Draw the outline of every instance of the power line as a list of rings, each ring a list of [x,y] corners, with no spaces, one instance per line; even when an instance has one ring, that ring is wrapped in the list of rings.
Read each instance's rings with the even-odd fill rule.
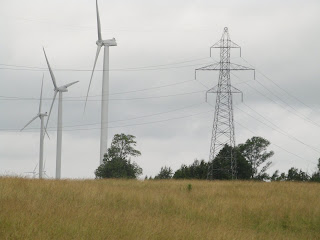
[[[273,145],[292,155],[297,157],[298,158],[303,159],[301,160],[305,160],[304,158],[294,153],[289,151],[282,147],[273,143],[271,144]],[[237,124],[243,128],[250,132],[254,135],[258,135],[257,134],[248,128],[241,124],[237,121],[235,121],[236,123]]]
[[[239,108],[239,107],[236,106],[234,107],[246,114],[263,124],[268,127],[278,132],[283,135],[292,139],[299,142],[299,143],[304,145],[308,147],[314,151],[317,151],[315,152],[320,153],[320,150],[317,148],[307,144],[301,141],[288,133],[287,133],[280,128],[264,117],[260,114],[255,111],[258,114],[262,117],[267,121],[269,122],[277,128],[272,127],[256,118],[250,114],[246,112]],[[203,86],[207,88],[208,89],[205,85],[200,82],[196,81],[199,83]],[[210,103],[208,103],[208,104],[213,107]],[[280,130],[276,129],[279,128]],[[252,109],[254,111],[251,107],[250,109]]]
[[[164,114],[178,111],[191,108],[202,105],[205,102],[201,102],[203,103],[195,104],[188,106],[180,108],[167,111],[163,112],[156,113],[147,115],[144,115],[136,117],[126,119],[122,119],[110,121],[107,122],[110,123],[119,122],[133,120],[150,117]],[[65,126],[62,128],[69,127],[85,126],[96,125],[101,124],[101,122],[97,122],[99,123],[93,123],[85,124],[73,125]],[[0,131],[4,131],[9,130],[7,131],[15,130],[19,131],[21,129],[0,129]],[[56,127],[49,127],[48,129],[52,130],[56,129]],[[32,129],[39,129],[37,128],[28,128],[29,130]]]
[[[235,107],[239,110],[243,112],[251,117],[256,120],[270,128],[274,129],[275,131],[279,132],[278,130],[271,127],[266,124],[253,116],[242,110],[237,107]],[[298,155],[289,151],[282,147],[273,143],[272,144],[288,153],[297,157],[301,159],[305,160],[307,160]],[[236,121],[235,121],[237,124],[249,131],[255,135],[257,134],[243,125]],[[311,147],[311,149],[318,152],[315,148],[314,150],[313,147],[305,144],[304,143],[299,141],[299,142],[304,144],[305,145],[309,147]],[[308,161],[314,164],[315,164],[315,163],[309,160],[306,161]],[[215,107],[213,106],[209,103],[208,103],[211,107]],[[289,137],[288,135],[287,137]]]
[[[244,102],[243,104],[247,107],[252,111],[254,112],[267,121],[277,128],[285,134],[292,139],[312,148],[315,150],[319,150],[320,151],[319,149],[313,146],[306,144],[300,140],[289,133],[281,129],[280,127],[273,123],[265,117],[255,110],[246,104]]]
[[[188,80],[180,82],[169,84],[153,87],[140,89],[127,91],[111,93],[110,95],[116,95],[132,93],[146,91],[150,90],[163,88],[167,87],[172,86],[183,84],[196,81],[195,79],[190,79],[192,80]],[[40,99],[29,97],[22,97],[10,96],[0,95],[0,101],[2,100],[1,98],[7,98],[4,100],[17,99],[25,100],[27,99],[34,100],[38,100]],[[68,99],[86,98],[86,96],[75,96],[73,97],[64,97],[64,101],[66,99]],[[233,84],[235,85],[242,84],[252,81],[253,80],[248,80],[250,81],[245,81],[237,83]],[[87,97],[91,98],[96,97],[100,97],[103,95],[99,94],[97,95],[93,95]],[[45,100],[52,100],[52,98],[45,98]],[[207,88],[207,86],[206,86],[200,82],[199,83],[201,84]]]
[[[202,105],[205,102],[201,102],[203,103],[195,104],[188,106],[180,108],[167,111],[163,112],[146,115],[136,117],[125,119],[121,119],[117,120],[109,121],[106,123],[111,123],[127,121],[134,120],[138,119],[151,117],[165,114],[173,112],[180,111],[186,109],[194,108],[194,107]],[[64,129],[67,127],[74,127],[85,126],[89,126],[101,124],[101,122],[96,123],[83,124],[64,126],[63,129]],[[57,128],[55,127],[50,127],[47,129],[54,130]],[[37,128],[27,128],[30,129],[39,129]],[[9,129],[12,130],[20,130],[18,129]],[[0,131],[2,130],[4,129],[0,129]]]
[[[188,80],[180,82],[164,85],[153,87],[140,89],[127,91],[111,93],[110,95],[118,95],[122,94],[133,93],[137,92],[146,91],[150,90],[163,88],[171,86],[179,85],[180,84],[184,84],[190,82],[195,81],[193,78],[192,80]],[[2,95],[0,98],[7,98],[9,99],[14,98],[12,99],[19,98],[30,98],[35,99],[31,97],[22,97],[10,96],[6,96]],[[86,98],[86,96],[75,96],[73,97],[64,97],[64,99],[71,99],[82,98]],[[96,97],[100,97],[102,96],[100,93],[99,95],[95,95],[87,96],[91,98]]]
[[[277,98],[281,100],[283,102],[288,106],[294,110],[293,111],[287,108],[283,106],[277,102],[275,101],[271,98],[264,94],[256,88],[250,85],[245,82],[244,83],[255,91],[259,93],[259,94],[263,96],[270,101],[278,105],[285,110],[298,117],[306,121],[315,126],[320,127],[320,125],[315,122],[311,119],[307,117],[302,114],[298,114],[294,111],[297,111],[298,112],[296,109],[283,101],[277,96]],[[260,85],[267,89],[265,86],[258,81],[257,81]],[[234,74],[233,75],[239,79],[240,79],[239,77]],[[271,92],[270,89],[269,92]]]
[[[109,71],[141,71],[158,70],[187,67],[194,66],[198,66],[203,64],[203,63],[188,65],[176,66],[172,66],[170,65],[177,65],[201,60],[208,59],[208,56],[207,58],[203,58],[190,60],[186,61],[172,63],[155,65],[144,66],[127,68],[117,68],[107,70]],[[1,64],[0,65],[1,66],[6,66],[1,68],[0,69],[5,70],[13,70],[32,71],[47,71],[47,68],[30,66],[17,65]],[[91,69],[71,69],[57,68],[53,68],[54,71],[58,71],[83,72],[90,72],[93,70]],[[102,71],[103,73],[103,70],[100,69],[95,71]],[[166,66],[171,66],[171,67],[164,67]]]
[[[284,92],[289,96],[293,98],[301,104],[310,109],[314,111],[319,112],[319,111],[309,106],[303,102],[298,98],[286,90],[274,81],[268,77],[261,71],[258,68],[257,71],[268,80],[273,83],[273,84]],[[253,67],[254,66],[247,61],[247,60],[242,57],[241,57],[243,60]]]
[[[30,22],[35,22],[43,24],[55,25],[57,26],[64,27],[69,30],[73,31],[74,30],[79,31],[83,31],[96,30],[96,27],[90,26],[70,25],[49,21],[46,19],[31,19],[12,16],[6,16],[12,18],[13,18],[19,21]],[[135,29],[123,28],[119,30],[118,28],[116,29],[105,28],[101,31],[112,32],[162,32],[175,32],[180,31],[184,32],[197,31],[209,31],[210,28],[202,29],[197,28],[191,29],[180,29],[182,28],[169,29],[166,27],[162,29],[154,29],[154,27],[153,27],[149,29],[141,29],[140,27]]]
[[[259,91],[255,88],[245,82],[242,83],[244,83],[251,88],[252,88],[259,93],[271,101],[280,106],[291,113],[301,118],[318,127],[320,127],[320,125],[308,117],[300,113],[299,112],[296,108],[293,107],[289,104],[276,95],[274,92],[270,91],[267,87],[257,80],[256,82],[269,92],[283,103],[293,110],[293,111],[290,110],[282,106],[278,103],[276,102],[272,99],[268,97],[264,94]],[[277,84],[262,73],[259,71],[262,75],[266,77],[269,81],[273,82],[276,86],[278,86]],[[233,73],[230,73],[234,76],[239,79],[240,79],[238,76]],[[244,59],[241,57],[246,62],[253,67],[253,66]],[[284,92],[285,90],[283,89],[279,86]],[[288,92],[287,94],[289,94]],[[295,111],[297,112],[294,112]],[[298,113],[300,114],[297,114]]]
[[[109,95],[113,95],[124,94],[138,92],[151,90],[154,89],[158,89],[166,87],[178,85],[194,81],[194,79],[190,80],[188,80],[180,82],[170,84],[154,87],[141,89],[128,91],[120,92],[112,93]],[[101,96],[100,94],[99,96]]]
[[[297,109],[286,102],[284,101],[274,93],[270,90],[264,85],[260,82],[258,81],[256,82],[260,85],[273,95],[286,105],[290,108],[297,112],[297,113],[289,111],[292,113],[300,117],[300,118],[304,118],[305,119],[311,123],[319,127],[320,127],[320,125],[318,124],[308,117],[300,113],[299,112]],[[299,114],[299,115],[297,114],[298,112]]]
[[[195,92],[190,92],[182,93],[167,95],[157,96],[145,97],[127,98],[118,98],[106,100],[107,101],[114,101],[129,100],[133,100],[152,99],[162,98],[171,97],[180,96],[202,93],[206,91],[193,91]],[[0,99],[0,101],[30,101],[37,101],[40,99],[36,98],[30,98],[12,97],[7,98],[4,96],[0,96],[3,99]],[[66,99],[63,101],[78,102],[83,102],[87,100],[83,99]],[[99,102],[102,100],[96,99],[89,99],[86,101],[92,101],[94,102],[99,101]],[[50,101],[53,99],[51,98],[44,98],[41,100]]]
[[[320,153],[320,151],[319,149],[307,144],[303,142],[286,132],[280,129],[279,131],[277,128],[271,126],[256,118],[250,114],[236,106],[235,106],[238,110],[242,112],[251,117],[257,121],[258,121],[264,125],[283,135],[292,139],[306,146],[314,151],[318,153]],[[270,122],[265,117],[264,119],[268,122]],[[273,123],[270,124],[274,125]]]
[[[151,124],[164,122],[173,120],[186,118],[211,112],[213,112],[213,110],[209,110],[211,111],[202,112],[190,115],[182,116],[181,117],[169,118],[167,119],[154,121],[142,123],[132,124],[118,126],[108,127],[109,128],[119,128],[126,127],[137,126]],[[67,129],[63,131],[71,131],[94,130],[99,130],[102,128],[98,127],[100,128],[96,128],[78,129]],[[19,132],[16,130],[9,130],[5,132]],[[28,131],[28,130],[25,132],[37,132],[35,131]]]

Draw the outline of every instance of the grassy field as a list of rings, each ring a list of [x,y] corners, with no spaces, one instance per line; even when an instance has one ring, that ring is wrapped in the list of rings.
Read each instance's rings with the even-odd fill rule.
[[[161,181],[105,180],[66,181],[36,180],[13,178],[0,178],[0,239],[142,239],[218,239],[320,239],[320,184],[284,182],[270,183],[255,182]],[[188,191],[188,184],[192,184],[192,189]]]

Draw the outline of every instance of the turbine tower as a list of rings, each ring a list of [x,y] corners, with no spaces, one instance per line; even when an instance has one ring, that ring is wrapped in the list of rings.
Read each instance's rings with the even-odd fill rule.
[[[61,177],[61,162],[62,142],[62,108],[63,94],[64,92],[68,92],[68,87],[80,81],[76,81],[59,87],[57,86],[55,77],[51,68],[44,48],[43,49],[44,53],[48,67],[54,87],[54,95],[52,103],[50,109],[46,125],[46,130],[48,125],[48,124],[53,106],[57,95],[59,92],[58,112],[57,133],[57,137],[56,158],[56,179],[60,179]]]
[[[44,117],[48,116],[47,115],[47,112],[43,113],[41,112],[42,102],[42,97],[43,81],[43,77],[42,79],[42,83],[41,87],[40,100],[38,114],[27,123],[20,131],[22,131],[30,124],[36,119],[39,117],[41,122],[40,133],[40,142],[39,161],[39,178],[42,179],[43,177],[44,170],[43,167],[43,156],[44,138],[45,129],[44,126]]]
[[[106,152],[108,140],[108,112],[109,90],[109,46],[117,46],[115,38],[106,40],[102,40],[101,28],[98,5],[98,1],[96,0],[97,25],[98,33],[98,40],[96,41],[97,47],[96,55],[94,64],[89,84],[85,104],[85,109],[86,107],[87,101],[92,79],[97,61],[101,48],[104,47],[104,54],[103,71],[102,88],[101,111],[101,123],[100,146],[100,159],[99,161],[101,165],[103,162],[104,153]]]
[[[230,62],[230,58],[231,48],[239,48],[241,56],[241,50],[240,46],[230,40],[230,36],[227,28],[224,28],[223,34],[220,40],[210,48],[210,58],[212,48],[220,48],[220,62],[196,69],[196,71],[219,71],[219,78],[218,85],[208,90],[206,94],[206,102],[208,93],[217,93],[214,118],[209,160],[208,179],[215,179],[214,173],[219,171],[229,173],[232,179],[237,179],[237,163],[235,153],[233,150],[236,145],[235,140],[234,118],[233,111],[233,104],[232,93],[242,93],[241,91],[231,85],[230,75],[230,71],[235,70],[235,71],[244,70],[255,70],[251,68],[236,64]],[[213,164],[215,158],[226,145],[233,148],[227,155],[222,156],[222,161],[230,162],[230,168],[222,169],[214,169]]]

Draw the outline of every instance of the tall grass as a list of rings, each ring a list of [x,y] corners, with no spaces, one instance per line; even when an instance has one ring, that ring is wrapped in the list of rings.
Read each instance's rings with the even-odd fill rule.
[[[249,182],[197,181],[145,181],[123,180],[95,180],[73,181],[36,180],[13,178],[0,178],[0,239],[142,239],[229,239],[320,239],[320,184],[310,183],[279,182],[275,183]]]

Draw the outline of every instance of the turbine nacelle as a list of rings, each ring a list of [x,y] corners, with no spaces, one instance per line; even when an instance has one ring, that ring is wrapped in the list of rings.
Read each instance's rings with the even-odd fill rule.
[[[38,114],[39,118],[43,117],[48,116],[47,112],[43,113],[40,113]]]
[[[101,47],[104,46],[117,46],[116,39],[114,38],[106,40],[97,40],[96,42],[97,46]]]
[[[56,93],[61,92],[68,92],[68,87],[69,87],[79,82],[80,81],[74,81],[76,82],[72,82],[68,84],[58,87],[55,87],[54,90]],[[55,81],[53,81],[53,82],[55,86]]]
[[[56,89],[54,89],[54,91],[59,92],[68,92],[68,90],[66,86],[62,86]]]

